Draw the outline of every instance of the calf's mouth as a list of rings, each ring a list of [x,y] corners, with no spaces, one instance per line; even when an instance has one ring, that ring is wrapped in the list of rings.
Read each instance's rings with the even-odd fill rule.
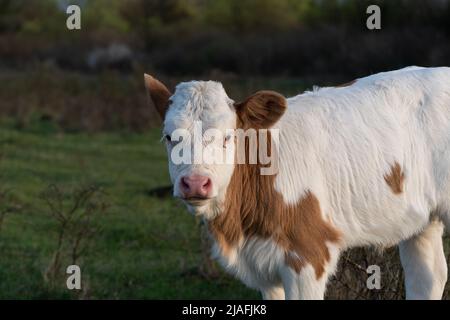
[[[181,198],[182,201],[192,206],[196,207],[203,206],[212,201],[214,198],[193,197],[188,197],[190,198]]]

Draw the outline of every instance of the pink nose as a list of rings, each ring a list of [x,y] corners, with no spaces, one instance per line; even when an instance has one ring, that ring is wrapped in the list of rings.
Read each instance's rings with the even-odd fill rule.
[[[212,188],[212,183],[210,178],[205,176],[197,175],[193,175],[189,176],[181,177],[180,185],[180,189],[182,194],[184,198],[208,198],[211,192]]]

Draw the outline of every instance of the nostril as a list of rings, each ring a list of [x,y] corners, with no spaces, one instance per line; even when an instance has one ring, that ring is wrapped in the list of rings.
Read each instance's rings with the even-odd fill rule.
[[[189,190],[190,188],[189,184],[186,178],[184,177],[182,177],[181,182],[181,186],[183,190]]]
[[[211,188],[211,179],[208,178],[204,183],[202,186],[203,189],[207,189],[206,190]]]

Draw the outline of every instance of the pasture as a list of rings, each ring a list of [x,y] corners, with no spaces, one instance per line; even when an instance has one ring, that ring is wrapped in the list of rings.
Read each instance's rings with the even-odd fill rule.
[[[211,298],[255,298],[257,294],[245,288],[238,282],[219,274],[207,282],[196,269],[201,262],[200,237],[198,223],[172,198],[162,199],[149,195],[149,189],[168,184],[165,150],[159,140],[159,130],[153,130],[145,134],[55,134],[43,125],[32,130],[19,131],[14,129],[7,123],[2,123],[0,133],[2,148],[0,166],[2,190],[8,190],[8,202],[1,203],[3,207],[14,205],[21,209],[5,215],[0,234],[0,298],[34,299],[39,298],[108,298],[112,299]],[[73,294],[65,288],[64,268],[58,270],[57,279],[51,283],[43,278],[56,248],[59,225],[53,217],[42,195],[49,185],[56,185],[66,193],[65,205],[71,206],[71,196],[76,189],[96,184],[104,193],[104,200],[109,208],[92,222],[98,229],[89,241],[89,246],[79,259],[84,290]],[[70,264],[70,259],[64,258],[63,264]]]
[[[247,288],[238,281],[224,274],[218,266],[207,259],[205,245],[201,235],[202,226],[163,187],[170,185],[164,146],[160,141],[160,129],[156,126],[135,132],[127,129],[110,128],[101,130],[67,130],[57,121],[61,106],[55,101],[42,99],[18,115],[3,114],[0,123],[0,299],[178,299],[183,298],[206,299],[260,299],[259,293]],[[344,254],[341,263],[341,271],[332,281],[328,294],[328,298],[382,299],[403,298],[402,278],[396,249],[384,251],[384,259],[378,252],[360,249]],[[278,90],[288,95],[310,86],[311,80],[287,79],[275,79],[264,82],[259,79],[240,80],[224,79],[225,87],[231,90],[231,96],[239,98],[256,89],[267,88]],[[126,101],[124,108],[130,107],[127,100],[132,94],[142,97],[145,93],[140,76],[123,81],[125,88],[107,104],[112,111],[120,107],[115,105]],[[79,81],[83,83],[71,97],[75,101],[84,94],[93,80],[74,76],[53,81],[47,92],[47,97],[60,97],[67,86],[67,81]],[[82,268],[82,291],[67,291],[65,267],[75,262]],[[379,264],[382,271],[382,290],[366,290],[367,265]],[[15,88],[16,95],[33,102],[30,81],[43,82],[30,77],[7,83],[10,88]],[[108,86],[114,87],[122,79],[112,77]],[[59,215],[66,217],[72,214],[71,220],[64,226]],[[52,109],[44,107],[53,103]],[[90,101],[88,94],[83,101]]]

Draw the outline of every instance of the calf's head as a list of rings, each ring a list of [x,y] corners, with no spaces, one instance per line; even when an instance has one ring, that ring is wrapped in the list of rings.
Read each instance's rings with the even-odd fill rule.
[[[145,75],[145,83],[152,102],[164,122],[163,129],[163,134],[168,154],[170,175],[174,188],[174,196],[183,200],[191,212],[198,215],[202,215],[206,218],[212,218],[219,213],[224,201],[228,186],[236,165],[236,153],[239,148],[239,137],[247,137],[244,153],[248,153],[249,149],[248,145],[250,136],[246,135],[251,129],[253,134],[270,128],[279,120],[286,108],[286,100],[282,95],[271,91],[259,91],[249,97],[242,102],[236,103],[228,97],[221,83],[210,81],[198,81],[184,82],[177,85],[174,94],[162,83],[149,75]],[[243,159],[248,161],[250,157],[246,154]]]

